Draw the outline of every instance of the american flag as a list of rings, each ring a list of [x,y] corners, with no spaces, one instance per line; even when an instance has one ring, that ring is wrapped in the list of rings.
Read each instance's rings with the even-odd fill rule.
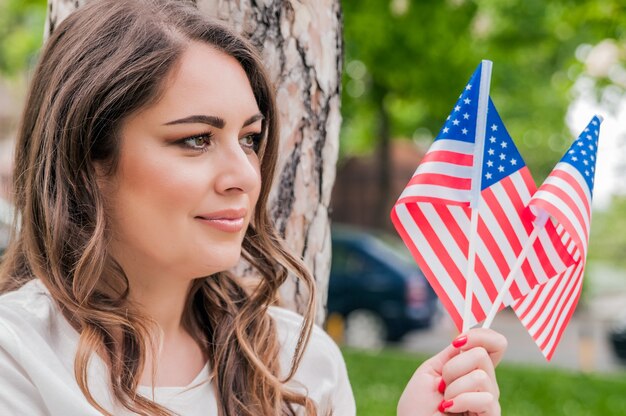
[[[600,124],[602,119],[595,115],[588,125],[566,153],[530,201],[531,210],[537,213],[540,209],[547,212],[558,222],[558,230],[568,250],[576,262],[557,277],[542,285],[537,287],[528,294],[511,305],[513,309],[539,347],[546,358],[550,360],[574,311],[581,293],[584,268],[588,245],[591,216],[591,208]]]
[[[475,245],[476,251],[474,292],[470,327],[484,319],[533,228],[526,206],[536,189],[529,171],[500,118],[492,101],[488,98],[484,143],[476,136],[482,63],[471,78],[438,135],[392,210],[391,215],[392,222],[458,328],[462,329],[470,232],[470,221],[473,181],[479,181],[478,225]],[[536,285],[547,281],[567,268],[572,262],[553,225],[548,222],[533,245],[522,267],[523,272],[511,286],[509,293],[504,299],[504,307],[527,293]]]

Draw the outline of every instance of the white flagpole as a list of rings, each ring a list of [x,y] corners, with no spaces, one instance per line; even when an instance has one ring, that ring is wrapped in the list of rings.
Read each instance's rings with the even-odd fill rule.
[[[490,328],[494,318],[497,313],[505,295],[508,293],[510,287],[527,256],[528,251],[532,246],[537,237],[539,232],[544,228],[549,216],[547,212],[541,209],[534,223],[534,228],[528,239],[525,243],[515,263],[509,273],[503,285],[499,290],[498,294],[483,324],[482,328]]]
[[[484,59],[481,66],[481,74],[480,85],[477,108],[475,143],[473,159],[473,170],[471,196],[470,202],[471,218],[468,253],[468,266],[466,274],[466,285],[462,332],[466,332],[470,328],[470,324],[472,316],[472,306],[473,288],[475,277],[475,243],[477,231],[478,213],[480,197],[482,174],[482,167],[487,118],[487,112],[489,100],[490,84],[492,69],[492,62]]]

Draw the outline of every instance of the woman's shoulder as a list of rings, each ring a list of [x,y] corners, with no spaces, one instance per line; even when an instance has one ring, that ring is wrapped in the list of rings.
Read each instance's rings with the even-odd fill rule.
[[[42,334],[49,332],[51,319],[55,313],[55,309],[49,293],[43,284],[39,279],[33,279],[16,290],[0,295],[0,326],[5,330],[0,332],[0,343],[5,343],[8,339],[3,339],[2,334],[3,331],[9,337],[9,333],[18,334],[27,330],[36,332]]]
[[[267,310],[276,323],[279,340],[284,347],[289,346],[295,348],[301,330],[304,323],[304,318],[298,313],[282,307],[272,306]],[[339,348],[330,336],[318,325],[314,325],[312,331],[307,350],[315,350],[324,353],[329,353],[333,355],[341,354]]]
[[[345,367],[344,359],[339,348],[332,338],[318,325],[314,325],[307,345],[300,363],[298,373],[306,378],[309,373],[324,373],[333,378],[339,376],[336,371]],[[276,324],[278,340],[281,346],[280,354],[281,366],[285,369],[290,367],[292,359],[297,348],[299,336],[304,320],[302,316],[290,310],[279,307],[270,307],[269,312]]]
[[[346,366],[340,349],[330,336],[320,326],[314,325],[310,338],[298,367],[293,378],[289,383],[291,387],[309,396],[317,404],[319,413],[351,416],[356,414],[354,398],[348,377]],[[281,346],[279,357],[282,370],[285,375],[291,366],[304,320],[302,316],[292,311],[278,307],[270,307],[269,312],[276,324],[278,339]]]

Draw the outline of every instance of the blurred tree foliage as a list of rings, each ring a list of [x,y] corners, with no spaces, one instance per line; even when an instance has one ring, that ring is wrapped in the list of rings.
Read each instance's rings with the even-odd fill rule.
[[[618,48],[622,65],[610,74],[592,74],[598,96],[607,88],[616,89],[616,83],[610,78],[621,70],[623,82],[626,35],[626,4],[621,0],[586,1],[564,0],[475,0],[343,0],[345,25],[346,69],[344,77],[342,155],[370,151],[386,139],[381,133],[387,131],[390,137],[411,138],[429,143],[438,132],[462,88],[481,59],[489,59],[494,62],[491,95],[506,125],[538,182],[544,179],[573,138],[564,121],[568,107],[572,100],[572,87],[577,79],[589,73],[585,60],[592,47],[606,39],[611,39]],[[626,84],[618,85],[621,94]]]
[[[46,9],[46,0],[0,0],[0,75],[11,76],[20,73],[32,63],[42,43]]]

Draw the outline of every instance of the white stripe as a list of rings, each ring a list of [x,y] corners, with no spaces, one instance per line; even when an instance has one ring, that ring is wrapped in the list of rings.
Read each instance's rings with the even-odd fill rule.
[[[561,198],[554,197],[553,194],[543,191],[538,191],[537,194],[542,193],[541,195],[537,195],[537,198],[541,198],[546,200],[550,202],[556,209],[560,211],[562,215],[569,219],[575,232],[580,239],[582,243],[583,247],[578,248],[583,250],[585,258],[588,240],[587,236],[586,231],[581,223],[576,219],[575,214],[572,210],[569,205],[564,202]]]
[[[583,201],[580,198],[575,188],[572,187],[571,184],[561,178],[555,177],[550,177],[544,182],[547,184],[553,185],[567,194],[572,200],[575,206],[572,210],[572,212],[578,212],[583,219],[583,222],[585,231],[589,230],[589,217]],[[544,199],[552,203],[554,199],[561,199],[560,197],[549,191],[543,190],[543,186],[536,192],[535,198],[540,199]]]
[[[580,293],[583,281],[582,270],[573,279],[576,285],[572,294],[567,300],[565,307],[562,311],[557,322],[553,326],[554,330],[548,343],[542,351],[546,358],[556,347],[556,343],[558,340],[558,335],[562,327],[567,324],[566,319],[571,309],[576,307],[577,303],[574,302],[577,300],[578,293]]]
[[[547,314],[542,314],[542,317],[534,324],[536,333],[540,327],[546,323],[546,319],[550,318],[539,336],[535,335],[535,340],[538,346],[539,345],[543,344],[550,334],[550,332],[554,326],[558,323],[560,316],[559,312],[563,306],[563,305],[567,303],[569,299],[566,295],[574,288],[577,282],[576,278],[580,273],[582,266],[582,262],[579,262],[577,267],[572,274],[568,277],[565,285],[559,287],[558,291],[553,294],[553,299],[558,299],[558,304],[555,306],[547,306]]]
[[[539,335],[537,333],[545,321],[551,318],[551,315],[555,309],[555,305],[558,301],[559,294],[563,292],[569,282],[569,278],[575,270],[575,267],[570,267],[564,274],[556,279],[552,279],[545,285],[544,292],[538,302],[537,301],[530,313],[523,322],[527,328],[532,337],[536,340]],[[531,328],[527,326],[534,317],[538,317]],[[555,286],[556,288],[550,299],[546,299],[546,297]]]
[[[458,190],[443,186],[418,184],[420,185],[411,185],[405,188],[399,199],[410,197],[419,197],[440,198],[461,203],[469,201],[470,190]]]
[[[454,239],[447,225],[442,220],[431,204],[421,203],[418,206],[437,235],[451,257],[456,266],[463,275],[468,265],[467,255],[458,245]],[[462,207],[456,206],[447,206],[446,208],[453,217],[456,224],[463,232],[467,237],[470,226],[470,221],[467,217]],[[488,311],[491,306],[491,302],[483,286],[481,285],[475,285],[474,289],[474,293],[484,311]]]
[[[586,181],[584,177],[580,173],[580,172],[569,163],[559,162],[555,167],[555,169],[559,169],[568,173],[579,183],[581,184],[580,188],[581,188],[587,201],[591,201],[592,197]]]
[[[538,234],[538,238],[546,254],[546,256],[551,265],[554,269],[556,271],[557,275],[561,273],[566,269],[566,265],[563,261],[559,255],[550,238],[546,229],[544,227]],[[540,280],[537,275],[538,283],[544,283],[548,280]],[[545,275],[547,279],[554,277]]]
[[[444,139],[440,139],[434,141],[428,150],[426,154],[437,151],[446,151],[464,154],[467,155],[474,155],[474,143],[470,142],[466,142],[457,140]]]
[[[423,174],[438,174],[445,175],[461,179],[470,179],[472,175],[472,167],[441,161],[428,161],[420,164],[415,172],[414,177]]]
[[[428,266],[443,289],[460,316],[462,316],[464,301],[464,295],[459,291],[443,266],[439,258],[435,254],[426,239],[408,211],[407,207],[403,204],[396,205],[396,212],[399,219],[407,234],[412,239],[413,243],[424,259],[429,259]]]

